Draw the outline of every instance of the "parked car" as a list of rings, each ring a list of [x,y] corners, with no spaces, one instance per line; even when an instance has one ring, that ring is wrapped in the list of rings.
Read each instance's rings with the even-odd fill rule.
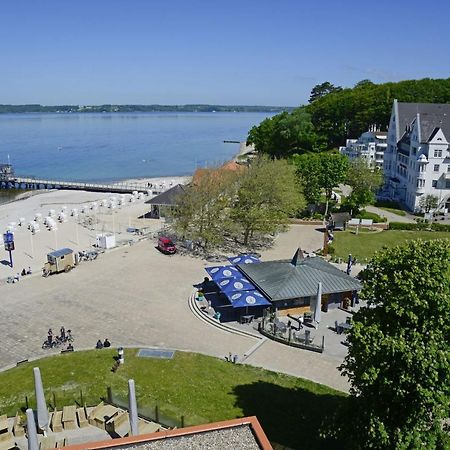
[[[175,254],[176,252],[176,247],[172,240],[171,239],[167,237],[161,236],[160,238],[159,236],[157,248],[163,253],[168,254]]]

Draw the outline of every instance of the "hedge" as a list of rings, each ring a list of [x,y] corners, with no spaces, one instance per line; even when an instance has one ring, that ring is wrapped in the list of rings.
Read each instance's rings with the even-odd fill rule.
[[[356,218],[363,219],[372,219],[374,223],[382,223],[387,221],[387,219],[378,215],[378,214],[363,210],[358,213],[356,217]]]
[[[450,232],[450,224],[430,223],[432,224],[421,222],[415,223],[391,222],[389,222],[389,229],[394,230],[406,230],[415,231],[428,230],[435,231]]]

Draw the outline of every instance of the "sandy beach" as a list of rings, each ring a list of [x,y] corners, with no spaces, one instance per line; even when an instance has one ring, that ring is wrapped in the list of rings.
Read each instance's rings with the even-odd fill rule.
[[[150,206],[144,203],[151,197],[147,195],[143,198],[130,202],[131,195],[124,196],[124,204],[113,209],[107,207],[113,197],[118,200],[120,194],[61,190],[38,191],[33,195],[0,205],[0,230],[3,234],[11,225],[15,236],[15,251],[13,251],[13,269],[9,265],[9,255],[2,247],[0,251],[0,281],[30,267],[33,273],[40,273],[48,253],[59,248],[68,247],[76,251],[91,249],[96,241],[96,236],[101,233],[115,233],[117,243],[121,245],[131,240],[137,240],[136,236],[127,232],[127,228],[144,228],[156,232],[164,226],[163,220],[137,218],[150,210]],[[164,191],[177,184],[186,184],[191,177],[160,177],[158,178],[135,179],[120,183],[129,183],[138,184],[152,190],[152,196],[157,192]],[[50,214],[53,210],[57,229],[49,231],[42,220]],[[39,217],[40,231],[33,234],[28,228],[28,224]],[[65,211],[67,221],[60,222],[56,219],[61,211]],[[78,216],[71,216],[72,209],[78,209]],[[86,211],[81,213],[83,206]],[[93,209],[93,203],[98,204]]]

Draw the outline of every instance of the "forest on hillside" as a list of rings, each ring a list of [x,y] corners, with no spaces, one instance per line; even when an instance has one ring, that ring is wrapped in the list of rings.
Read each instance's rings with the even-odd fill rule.
[[[284,112],[265,120],[250,130],[247,141],[255,145],[257,150],[276,158],[287,157],[297,154],[330,150],[345,144],[346,138],[357,138],[363,132],[374,126],[381,130],[386,130],[388,126],[394,98],[401,102],[430,103],[450,103],[450,79],[432,79],[426,78],[419,80],[409,80],[376,84],[368,80],[362,80],[352,88],[343,88],[327,82],[314,86],[311,92],[309,104],[298,107],[291,112]]]

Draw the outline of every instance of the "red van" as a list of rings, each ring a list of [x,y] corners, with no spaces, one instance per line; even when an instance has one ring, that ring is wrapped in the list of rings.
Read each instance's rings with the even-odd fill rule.
[[[175,254],[176,252],[176,247],[172,240],[166,237],[159,237],[158,242],[157,248],[163,253],[168,254]]]

